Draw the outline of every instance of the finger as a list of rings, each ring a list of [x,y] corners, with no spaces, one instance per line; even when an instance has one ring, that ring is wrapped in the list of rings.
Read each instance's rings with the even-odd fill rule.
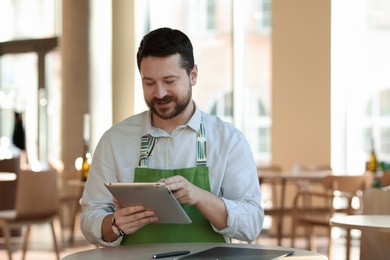
[[[143,212],[144,211],[144,207],[142,206],[129,206],[131,207],[120,208],[120,207],[116,209],[113,213],[115,217],[116,221],[118,225],[126,223],[132,220],[131,217],[129,220],[129,217],[139,212]]]
[[[181,182],[186,179],[184,177],[179,175],[174,175],[176,176],[172,176],[164,180],[164,183],[169,184],[180,182]]]
[[[166,186],[169,190],[174,191],[176,191],[180,189],[181,187],[180,183],[172,183],[170,184],[166,184]]]
[[[168,189],[169,189],[172,191],[176,191],[188,186],[189,184],[189,183],[184,177],[180,176],[174,176],[167,179],[166,179],[165,183]]]
[[[186,196],[184,196],[179,193],[175,193],[174,195],[177,201],[181,204],[186,203]]]
[[[131,216],[135,218],[134,219],[133,223],[140,225],[149,223],[158,221],[158,217],[155,211],[151,210],[147,210],[139,213],[134,214]]]
[[[114,214],[117,225],[122,229],[120,230],[125,230],[125,226],[127,229],[142,225],[151,221],[155,221],[154,217],[158,217],[154,211],[149,210],[145,211],[142,206],[132,206],[134,207],[130,207],[124,208],[120,210],[116,210],[113,214]],[[146,220],[144,219],[149,219],[147,218],[151,218],[151,220]],[[132,212],[131,214],[128,212]]]
[[[152,223],[158,222],[159,218],[158,217],[154,211],[142,211],[144,212],[137,213],[130,216],[129,219],[126,224],[122,225],[121,228],[126,234],[131,234],[135,232],[147,224]]]
[[[136,205],[138,206],[130,206],[123,209],[125,209],[124,214],[130,216],[128,215],[132,215],[136,213],[143,212],[145,211],[144,207],[140,205]]]
[[[174,192],[173,193],[175,197],[178,201],[180,204],[187,203],[188,203],[188,202],[190,198],[190,194],[186,191],[182,189],[179,190]]]
[[[132,234],[134,233],[144,226],[151,223],[154,223],[158,221],[158,217],[149,217],[151,218],[146,218],[141,220],[136,223],[133,223],[130,225],[124,227],[126,228],[122,229],[126,234]]]
[[[117,209],[120,209],[121,207],[118,200],[114,197],[113,199],[113,203],[116,205]]]

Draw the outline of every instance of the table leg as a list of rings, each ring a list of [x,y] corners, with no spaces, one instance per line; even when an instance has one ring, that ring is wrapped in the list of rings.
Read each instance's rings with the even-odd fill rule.
[[[350,255],[351,239],[351,230],[347,228],[346,231],[346,260],[349,260],[350,259]]]
[[[282,244],[283,226],[284,217],[285,203],[286,184],[286,180],[283,178],[282,177],[281,184],[281,192],[280,205],[280,209],[278,221],[277,231],[278,245],[281,246]]]

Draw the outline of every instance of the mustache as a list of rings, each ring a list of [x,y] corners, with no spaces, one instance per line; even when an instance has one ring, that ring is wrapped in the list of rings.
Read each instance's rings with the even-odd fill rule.
[[[174,100],[174,97],[172,96],[164,96],[164,97],[160,99],[158,98],[154,98],[152,99],[152,103],[165,103],[170,102]]]

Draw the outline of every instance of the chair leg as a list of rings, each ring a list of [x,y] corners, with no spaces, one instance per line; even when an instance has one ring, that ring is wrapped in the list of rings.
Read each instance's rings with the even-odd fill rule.
[[[30,233],[31,229],[31,225],[27,225],[27,229],[24,237],[24,240],[22,248],[22,260],[26,259],[25,258],[26,253],[29,241]]]
[[[312,226],[310,229],[310,250],[313,251],[317,252],[318,251],[317,246],[317,237],[314,231],[314,229]]]
[[[328,229],[328,247],[327,252],[328,250],[327,254],[328,252],[328,260],[331,260],[332,258],[333,250],[332,235],[332,229],[330,226]]]
[[[310,226],[305,226],[304,229],[305,229],[306,245],[306,249],[310,251],[311,251],[315,250],[314,245],[312,235],[313,237],[312,232],[313,234],[313,228]]]
[[[56,237],[54,225],[53,219],[52,218],[50,222],[52,233],[53,241],[54,249],[56,254],[57,260],[60,260],[59,251],[59,250]]]
[[[349,260],[350,258],[350,252],[351,240],[351,236],[350,229],[346,229],[346,260]]]
[[[70,235],[69,242],[72,243],[74,242],[74,236],[76,217],[80,206],[78,198],[76,201],[75,199],[76,204],[74,206],[71,219],[71,231]]]
[[[64,232],[65,228],[64,219],[64,213],[63,206],[64,206],[62,201],[59,203],[58,216],[60,228],[61,238],[61,244],[63,248],[65,245],[65,239]]]
[[[9,229],[7,224],[6,223],[2,225],[1,224],[1,229],[5,240],[5,244],[8,255],[9,260],[12,260],[12,252],[11,248],[10,237],[11,237]]]
[[[297,221],[295,221],[295,217],[293,216],[292,224],[291,235],[291,248],[294,248],[295,247],[295,243],[296,229]]]

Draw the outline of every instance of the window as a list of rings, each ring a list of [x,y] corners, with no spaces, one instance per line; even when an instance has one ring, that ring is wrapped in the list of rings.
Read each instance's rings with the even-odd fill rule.
[[[376,152],[380,155],[380,160],[390,161],[390,87],[378,93],[371,98],[368,102],[365,112],[365,127],[363,130],[363,135],[364,149],[366,154],[369,154],[371,150],[371,139],[373,139]]]
[[[378,159],[384,161],[390,161],[390,81],[388,70],[390,66],[390,24],[390,5],[388,0],[359,0],[357,1],[332,1],[332,165],[335,170],[363,171],[371,149],[371,139],[373,139]],[[347,12],[349,19],[344,19]],[[351,6],[355,6],[352,12]]]
[[[207,0],[207,30],[214,30],[216,27],[216,1],[214,0]]]
[[[253,17],[254,19],[254,27],[256,31],[260,32],[265,31],[269,31],[271,27],[271,0],[256,0],[258,1],[253,1],[253,10],[255,10]]]
[[[36,161],[48,161],[59,158],[59,124],[60,94],[59,53],[55,48],[57,44],[57,30],[59,18],[59,1],[42,0],[28,1],[30,0],[14,1],[0,0],[0,19],[2,23],[7,25],[0,28],[0,38],[2,53],[0,60],[0,137],[9,143],[12,139],[15,122],[15,113],[21,114],[25,130],[27,158],[29,163],[33,166]],[[24,17],[18,20],[17,17]]]

